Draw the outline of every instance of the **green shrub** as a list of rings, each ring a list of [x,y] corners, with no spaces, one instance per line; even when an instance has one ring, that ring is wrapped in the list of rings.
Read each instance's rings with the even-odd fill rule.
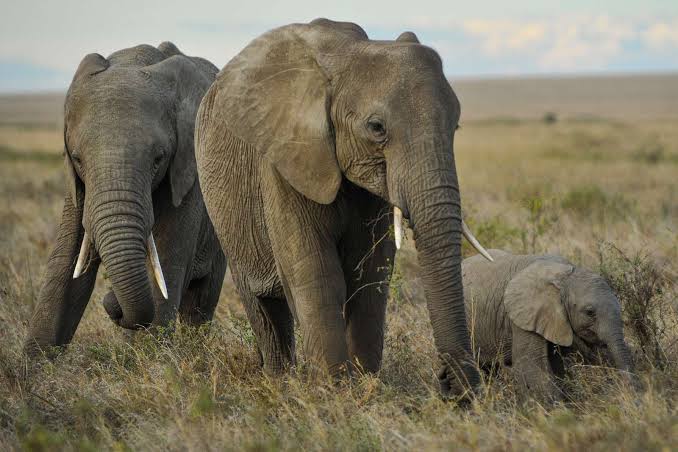
[[[521,236],[518,229],[507,224],[501,216],[497,215],[486,220],[479,221],[468,217],[465,220],[478,240],[486,249],[510,247],[514,240]],[[465,257],[477,253],[474,249],[465,239],[462,243],[462,252]]]
[[[544,123],[549,124],[553,124],[557,122],[558,120],[557,114],[554,112],[547,112],[543,115],[542,119]]]
[[[561,202],[561,207],[566,210],[571,212],[583,219],[589,218],[603,221],[611,219],[613,220],[625,218],[634,207],[632,203],[625,198],[620,194],[609,194],[605,192],[597,186],[592,185],[573,189],[566,193]]]
[[[642,352],[643,358],[654,366],[663,368],[667,360],[665,351],[660,342],[665,336],[667,329],[665,321],[665,314],[668,308],[667,304],[662,296],[667,284],[667,279],[659,266],[652,261],[648,255],[638,254],[629,257],[617,247],[611,244],[604,243],[599,248],[599,265],[601,274],[605,277],[617,295],[622,307],[623,318],[627,330],[631,332]]]
[[[531,195],[523,198],[521,204],[526,211],[528,216],[525,228],[521,230],[521,236],[524,252],[528,252],[533,253],[537,252],[537,245],[538,239],[548,231],[558,219],[558,214],[554,206],[554,202],[553,198],[548,198],[537,195]]]

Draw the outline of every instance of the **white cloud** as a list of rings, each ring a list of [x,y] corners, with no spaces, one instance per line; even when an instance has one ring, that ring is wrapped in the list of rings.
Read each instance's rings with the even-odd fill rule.
[[[613,20],[606,16],[601,16],[592,18],[579,18],[559,21],[552,25],[551,41],[547,46],[547,50],[539,56],[538,63],[539,67],[547,71],[601,70],[605,68],[611,59],[620,55],[623,49],[624,42],[633,39],[638,35],[638,31],[632,26],[620,21]]]
[[[546,24],[535,22],[522,22],[506,20],[469,20],[462,24],[463,30],[468,34],[473,37],[481,40],[481,47],[488,55],[497,55],[506,51],[527,50],[542,41],[545,37],[547,29]]]
[[[644,41],[649,47],[657,50],[674,49],[678,50],[678,20],[676,20],[671,23],[663,22],[659,22],[652,24],[643,32],[642,36]]]
[[[521,61],[527,66],[533,67],[542,72],[557,72],[598,71],[605,70],[613,62],[622,59],[629,51],[631,45],[648,55],[655,51],[678,51],[678,19],[671,22],[642,19],[626,19],[604,15],[568,15],[560,17],[553,17],[526,20],[514,19],[499,19],[495,20],[477,19],[462,21],[461,28],[469,38],[470,44],[475,46],[487,59]]]

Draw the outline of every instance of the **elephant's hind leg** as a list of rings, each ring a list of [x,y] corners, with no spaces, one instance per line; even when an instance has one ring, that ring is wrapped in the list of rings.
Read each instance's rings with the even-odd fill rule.
[[[220,295],[226,269],[226,260],[223,253],[219,252],[215,257],[209,273],[201,278],[191,281],[183,294],[179,308],[179,314],[181,322],[191,325],[198,325],[212,320]]]

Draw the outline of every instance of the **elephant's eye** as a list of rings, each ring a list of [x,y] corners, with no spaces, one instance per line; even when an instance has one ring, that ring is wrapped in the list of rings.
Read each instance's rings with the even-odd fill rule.
[[[379,142],[383,142],[386,138],[387,134],[386,128],[382,120],[375,118],[370,118],[367,122],[366,126],[368,131],[375,140]]]
[[[595,317],[595,311],[593,307],[586,307],[584,311],[587,316],[590,317]]]
[[[166,155],[166,152],[164,148],[159,148],[159,147],[154,149],[155,154],[153,158],[153,164],[154,170],[157,170],[161,165]]]

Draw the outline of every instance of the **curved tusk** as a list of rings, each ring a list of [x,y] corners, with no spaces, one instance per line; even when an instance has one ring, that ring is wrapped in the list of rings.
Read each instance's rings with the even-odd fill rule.
[[[478,241],[474,236],[464,221],[462,219],[462,231],[463,235],[476,250],[484,257],[491,262],[495,262],[491,256]]]
[[[89,254],[90,243],[89,234],[85,230],[83,237],[78,257],[73,275],[73,279],[77,279],[83,273],[83,269]]]
[[[156,247],[152,232],[148,238],[147,244],[148,250],[148,254],[151,261],[152,266],[155,279],[162,294],[165,299],[168,299],[168,294],[166,285],[163,273],[161,267]]]
[[[395,241],[396,249],[400,249],[402,241],[403,232],[402,221],[402,212],[400,208],[394,206],[394,227]]]

